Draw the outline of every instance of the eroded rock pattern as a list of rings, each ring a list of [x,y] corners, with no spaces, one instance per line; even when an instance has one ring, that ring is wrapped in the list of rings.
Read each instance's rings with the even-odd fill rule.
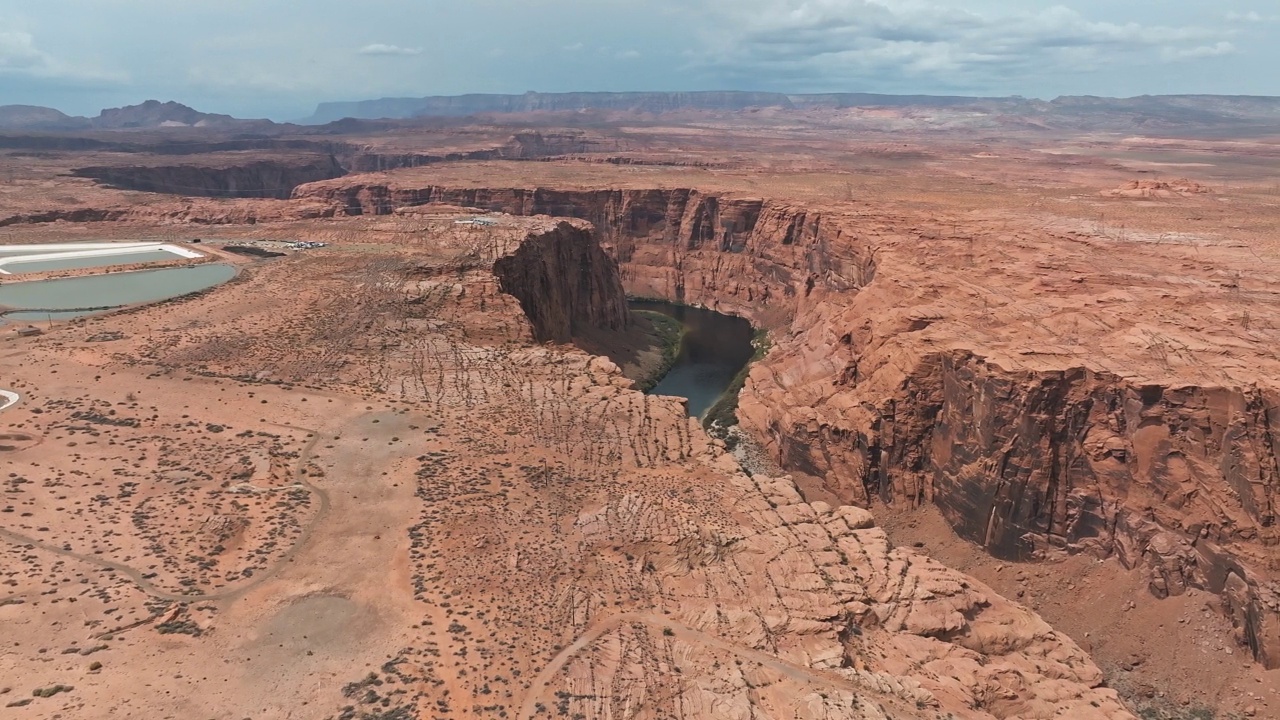
[[[25,510],[4,546],[22,604],[0,607],[22,650],[0,657],[0,669],[34,687],[52,687],[80,665],[76,652],[49,659],[37,647],[82,648],[84,634],[106,637],[101,666],[36,710],[106,718],[143,708],[192,716],[286,717],[305,705],[319,717],[848,718],[1131,718],[1086,653],[1031,612],[913,550],[893,547],[866,509],[804,501],[791,477],[750,476],[687,415],[681,400],[639,394],[611,361],[561,346],[535,344],[535,318],[571,315],[573,273],[550,273],[538,282],[566,284],[526,306],[499,290],[492,261],[576,247],[587,237],[546,220],[503,221],[485,245],[447,218],[431,227],[431,243],[409,245],[423,230],[396,236],[380,250],[334,248],[255,268],[229,290],[74,325],[36,338],[4,366],[24,400],[5,415],[61,450],[59,405],[49,400],[114,371],[93,408],[130,408],[134,391],[152,399],[143,423],[106,424],[79,440],[142,466],[143,434],[178,425],[211,448],[229,428],[236,433],[220,493],[245,500],[209,507],[207,521],[183,526],[178,508],[192,495],[157,485],[134,526],[119,526],[97,556],[85,527],[55,522],[63,493],[115,491],[122,478],[98,477],[96,464],[58,484],[24,483],[13,501]],[[205,546],[254,555],[253,574],[230,577],[209,572]],[[288,429],[288,444],[257,459],[236,449],[268,440],[265,429]],[[37,480],[67,458],[14,454]],[[276,504],[298,531],[274,534]],[[237,545],[266,534],[277,554]],[[192,442],[174,433],[175,457],[188,457]],[[137,681],[151,686],[140,697],[121,691]],[[122,327],[149,328],[135,338],[112,332]],[[147,567],[164,558],[163,575],[152,580]],[[310,312],[281,314],[284,303]]]
[[[512,213],[568,215],[592,221],[617,255],[627,291],[740,313],[773,330],[774,351],[753,371],[740,403],[742,420],[786,468],[812,475],[847,502],[934,502],[959,533],[1002,557],[1029,558],[1057,550],[1113,555],[1152,574],[1151,591],[1160,597],[1191,585],[1218,593],[1255,657],[1269,667],[1280,665],[1280,604],[1273,586],[1274,492],[1280,473],[1271,429],[1280,409],[1265,343],[1276,331],[1249,320],[1265,312],[1263,290],[1242,291],[1243,277],[1260,289],[1277,281],[1247,250],[1215,247],[1212,261],[1200,257],[1195,244],[1104,235],[1048,220],[1038,229],[1009,231],[999,218],[906,219],[869,210],[815,211],[798,204],[691,190],[583,190],[452,187],[356,178],[301,187],[294,196],[383,214],[439,201]],[[1177,281],[1152,270],[1173,263],[1183,270]]]

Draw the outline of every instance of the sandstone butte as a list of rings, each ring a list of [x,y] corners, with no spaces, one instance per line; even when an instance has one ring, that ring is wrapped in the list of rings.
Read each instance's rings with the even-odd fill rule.
[[[799,190],[781,170],[764,183],[739,168],[711,174],[693,165],[632,174],[573,158],[539,163],[459,157],[431,165],[299,183],[282,199],[196,199],[105,189],[86,179],[36,179],[68,188],[70,208],[41,203],[32,185],[15,184],[3,240],[195,235],[217,256],[219,242],[280,237],[325,240],[330,247],[263,262],[225,255],[243,269],[232,283],[194,297],[73,321],[37,337],[0,340],[0,377],[23,401],[4,411],[6,599],[0,617],[16,638],[0,657],[0,687],[33,717],[478,717],[1131,718],[1139,700],[1120,696],[1080,644],[983,582],[891,540],[874,514],[937,510],[952,532],[999,562],[1051,570],[1081,556],[1120,565],[1149,589],[1145,604],[1192,594],[1211,598],[1235,645],[1262,670],[1280,666],[1280,592],[1274,582],[1277,389],[1274,248],[1225,235],[1177,233],[1164,216],[1116,205],[1111,221],[1001,197],[976,207],[967,196],[920,201],[885,185]],[[639,394],[614,362],[568,344],[583,329],[627,330],[626,295],[664,298],[745,316],[769,334],[768,351],[752,365],[737,408],[743,437],[761,456],[746,466],[686,415],[680,400]],[[1218,213],[1216,193],[1175,191],[1201,214]],[[476,210],[499,213],[492,229],[454,224]],[[1241,693],[1232,706],[1256,714],[1271,699]],[[1167,633],[1162,649],[1189,650],[1186,638]],[[1011,149],[966,155],[981,164]]]

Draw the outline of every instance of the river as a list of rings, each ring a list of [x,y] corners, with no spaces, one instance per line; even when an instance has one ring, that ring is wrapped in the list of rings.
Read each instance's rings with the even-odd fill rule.
[[[653,394],[683,397],[688,400],[688,411],[691,416],[701,418],[729,387],[740,370],[751,360],[754,350],[752,343],[754,331],[747,319],[707,310],[662,301],[630,301],[631,309],[662,313],[680,322],[684,330],[682,342],[673,366],[649,392]]]

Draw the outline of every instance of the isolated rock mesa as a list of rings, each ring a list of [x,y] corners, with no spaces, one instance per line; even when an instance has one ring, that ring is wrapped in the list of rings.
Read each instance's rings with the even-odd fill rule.
[[[521,215],[550,214],[588,219],[617,256],[627,292],[733,311],[775,332],[774,351],[756,365],[743,392],[738,415],[784,467],[816,477],[844,503],[935,503],[957,532],[999,557],[1044,558],[1056,552],[1089,552],[1148,570],[1154,595],[1180,594],[1189,586],[1216,592],[1253,656],[1268,667],[1280,667],[1280,594],[1271,577],[1270,547],[1280,540],[1275,528],[1274,493],[1280,479],[1278,432],[1280,394],[1256,373],[1223,383],[1202,376],[1180,377],[1158,330],[1138,331],[1145,318],[1118,308],[1120,329],[1103,337],[1111,346],[1092,350],[1100,341],[1077,340],[1077,358],[1018,352],[1047,327],[1028,322],[1016,303],[1008,304],[1011,323],[1002,324],[980,277],[967,278],[987,236],[951,239],[947,229],[920,227],[869,212],[817,212],[804,206],[688,190],[576,190],[421,186],[352,179],[300,187],[294,195],[358,213],[388,214],[431,203],[471,206]],[[1073,260],[1075,270],[1055,271],[1055,253],[1082,251],[1072,237],[1047,233],[1015,239],[1036,249],[1001,268],[1001,283],[1065,289],[1051,298],[1076,318],[1096,315],[1118,288],[1132,285],[1115,258],[1139,250],[1117,244]],[[1150,382],[1105,370],[1117,361],[1149,369]],[[921,258],[961,248],[944,266]],[[1191,290],[1160,285],[1152,297]],[[1217,343],[1211,329],[1196,342],[1211,348]],[[1063,342],[1056,330],[1044,342]]]

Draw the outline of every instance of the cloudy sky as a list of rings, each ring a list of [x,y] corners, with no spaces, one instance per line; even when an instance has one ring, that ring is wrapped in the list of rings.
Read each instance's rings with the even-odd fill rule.
[[[299,118],[310,114],[317,101],[480,92],[737,89],[1003,95],[1050,98],[1062,94],[1128,95],[1170,93],[1280,94],[1280,3],[1270,0],[687,0],[366,0],[362,2],[257,0],[0,0],[0,104],[44,104],[77,115],[156,97],[244,117]]]

